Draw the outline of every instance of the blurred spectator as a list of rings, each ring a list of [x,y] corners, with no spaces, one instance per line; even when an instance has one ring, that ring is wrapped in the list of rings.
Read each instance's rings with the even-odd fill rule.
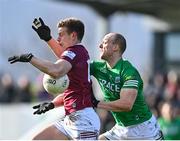
[[[151,108],[152,112],[156,115],[154,116],[158,116],[159,115],[159,111],[157,111],[158,103],[163,99],[164,95],[164,88],[165,82],[164,75],[160,73],[156,73],[149,81],[148,85],[147,86],[144,90],[145,97],[148,105]]]
[[[180,84],[179,84],[177,89],[176,98],[177,101],[180,102]]]
[[[178,83],[178,76],[176,72],[174,71],[169,71],[167,75],[167,82],[165,88],[164,98],[167,100],[171,100],[175,99],[177,90],[177,85],[178,87],[177,83],[178,85],[177,81]]]
[[[180,119],[179,110],[180,106],[179,108],[179,103],[173,102],[165,102],[162,104],[161,111],[161,116],[158,120],[159,123],[162,131],[164,135],[164,138],[167,140],[176,140],[180,139]]]
[[[18,80],[17,85],[18,83],[18,94],[16,98],[16,101],[19,102],[31,102],[33,97],[33,95],[31,91],[31,84],[28,78],[26,77],[28,76],[23,76],[25,75],[21,76]]]
[[[14,85],[11,75],[7,73],[6,73],[2,75],[1,80],[1,85],[0,98],[0,102],[3,103],[9,103],[14,102],[14,100],[17,95],[17,90]]]

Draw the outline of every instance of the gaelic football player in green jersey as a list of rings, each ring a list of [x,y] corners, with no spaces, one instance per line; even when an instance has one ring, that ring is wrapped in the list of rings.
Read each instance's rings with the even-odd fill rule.
[[[143,94],[143,82],[140,75],[135,67],[128,61],[123,59],[122,56],[126,48],[126,42],[125,38],[121,35],[116,33],[110,33],[105,36],[100,45],[101,53],[101,58],[105,61],[93,61],[90,66],[90,70],[91,74],[96,78],[99,83],[104,95],[104,101],[99,101],[94,98],[94,107],[101,108],[107,110],[111,112],[117,124],[110,130],[99,136],[99,139],[106,140],[117,140],[126,139],[124,140],[135,139],[141,140],[148,139],[162,139],[162,133],[155,117],[151,112],[145,102]]]

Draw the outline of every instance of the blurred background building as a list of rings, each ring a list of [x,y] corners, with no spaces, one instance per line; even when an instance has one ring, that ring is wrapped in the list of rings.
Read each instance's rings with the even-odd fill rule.
[[[54,111],[41,116],[33,116],[32,106],[35,102],[39,102],[53,99],[53,96],[44,91],[42,84],[42,80],[43,74],[38,70],[30,65],[19,63],[11,65],[7,62],[7,58],[12,55],[30,52],[39,57],[55,62],[57,58],[53,54],[44,42],[40,40],[38,36],[34,32],[31,27],[32,22],[35,17],[42,17],[46,24],[50,26],[53,36],[57,38],[57,22],[62,19],[68,17],[76,17],[81,19],[85,24],[85,34],[83,43],[87,48],[90,54],[91,59],[99,59],[99,52],[98,45],[104,35],[108,32],[117,32],[123,34],[127,41],[127,49],[124,55],[125,58],[130,60],[139,70],[144,80],[144,94],[151,109],[159,119],[160,123],[170,126],[172,119],[176,119],[172,126],[173,131],[166,127],[162,127],[164,133],[170,139],[180,139],[179,135],[180,131],[179,125],[180,85],[179,79],[180,75],[180,17],[180,1],[176,0],[87,0],[1,0],[0,3],[0,90],[0,139],[26,139],[44,124],[52,121],[60,115],[56,115]],[[102,122],[101,133],[109,129],[114,125],[114,121],[108,112],[101,110],[97,110],[101,118]],[[162,109],[166,103],[175,106],[177,110],[173,113],[173,118],[166,118]],[[103,98],[96,82],[94,82],[94,90],[98,98]],[[179,126],[174,128],[174,123]],[[165,115],[171,114],[170,112]]]

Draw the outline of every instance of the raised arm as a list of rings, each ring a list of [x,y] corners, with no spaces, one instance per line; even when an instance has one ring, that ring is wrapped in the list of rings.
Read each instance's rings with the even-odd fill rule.
[[[28,62],[30,63],[35,67],[41,71],[57,79],[58,78],[66,74],[70,71],[72,67],[71,63],[70,63],[67,61],[63,59],[59,59],[56,63],[49,62],[51,61],[41,59],[36,57],[30,53],[28,54],[26,54],[16,55],[8,58],[8,61],[12,64],[18,62],[24,62],[24,63]]]
[[[32,27],[34,31],[38,34],[39,38],[45,41],[49,46],[51,50],[55,55],[55,56],[59,58],[63,51],[64,51],[64,47],[63,49],[58,43],[57,40],[54,39],[51,35],[51,31],[49,27],[50,26],[47,26],[41,18],[35,18],[33,22],[33,23]]]

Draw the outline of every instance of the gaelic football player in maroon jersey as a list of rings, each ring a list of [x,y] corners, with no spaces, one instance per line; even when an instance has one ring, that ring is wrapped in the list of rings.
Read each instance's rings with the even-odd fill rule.
[[[97,139],[99,133],[100,125],[100,121],[98,116],[92,107],[91,97],[92,95],[92,86],[90,78],[89,69],[89,55],[85,47],[80,43],[84,35],[84,24],[79,19],[73,18],[68,18],[63,20],[58,23],[58,33],[59,35],[57,40],[53,39],[51,35],[49,27],[45,25],[41,18],[34,19],[32,28],[36,31],[40,38],[45,41],[50,45],[59,50],[58,59],[57,63],[48,62],[50,61],[40,59],[31,54],[23,54],[19,56],[14,56],[9,58],[8,60],[10,63],[21,62],[28,62],[37,68],[41,71],[55,78],[58,78],[66,74],[68,75],[70,82],[68,89],[61,95],[57,96],[53,101],[40,104],[33,107],[35,110],[34,114],[38,114],[39,115],[59,106],[64,106],[65,112],[65,116],[64,120],[60,119],[36,135],[32,140],[66,140],[70,139],[77,140],[93,140]]]

